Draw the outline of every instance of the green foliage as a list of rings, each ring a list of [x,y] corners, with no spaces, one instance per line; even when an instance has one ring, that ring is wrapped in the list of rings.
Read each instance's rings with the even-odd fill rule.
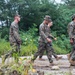
[[[65,48],[60,48],[58,45],[54,44],[53,47],[55,51],[56,54],[67,54],[69,52],[64,49]]]
[[[11,0],[4,0],[0,1],[0,3],[1,4],[0,7],[1,7],[0,12],[1,10],[0,15],[0,21],[3,22],[1,21],[6,21],[5,24],[6,26],[10,26],[10,22],[11,23],[16,11],[18,11],[22,18],[21,19],[20,24],[19,22],[20,26],[20,29],[25,31],[30,29],[30,26],[31,28],[34,23],[37,25],[38,28],[38,26],[42,21],[45,15],[50,15],[52,19],[52,20],[54,23],[52,30],[55,31],[56,31],[57,35],[61,35],[63,34],[67,35],[67,25],[71,20],[72,13],[73,15],[75,12],[74,5],[75,1],[73,0],[63,0],[64,2],[64,4],[55,4],[54,0],[53,1],[51,0],[40,0],[42,1],[38,0],[15,0],[17,1]],[[35,8],[34,6],[35,4]],[[21,12],[22,11],[24,12]],[[7,36],[6,37],[7,39]]]
[[[69,41],[69,37],[68,39],[65,35],[62,35],[56,39],[58,40],[54,42],[60,49],[66,52],[70,52],[71,50],[71,46]],[[58,52],[58,51],[57,50],[57,52]]]
[[[30,29],[26,32],[24,31],[23,33],[21,30],[20,34],[22,41],[22,45],[26,45],[25,46],[31,43],[31,42],[34,43],[34,41],[36,45],[37,44],[38,36],[37,38],[37,33],[38,29],[37,29],[35,24],[31,27],[33,28],[28,28]]]
[[[33,54],[37,51],[38,42],[38,38],[37,33],[38,30],[35,24],[31,27],[33,28],[29,28],[29,30],[25,32],[26,31],[20,31],[20,35],[22,40],[21,50],[21,54],[22,56],[25,55],[27,56]],[[57,36],[57,40],[55,41],[53,41],[53,46],[55,50],[56,53],[59,54],[65,54],[71,51],[71,47],[69,42],[69,38],[67,38],[64,34],[59,37],[58,38],[56,32],[52,32],[52,33],[56,38]],[[7,53],[10,49],[11,51],[11,48],[9,42],[4,41],[6,40],[0,39],[0,47],[1,45],[0,50],[1,55],[2,54]]]
[[[66,4],[71,7],[74,7],[75,5],[75,0],[63,0],[65,3]]]
[[[37,49],[37,46],[32,42],[30,42],[30,44],[26,46],[22,46],[21,49],[21,55],[26,55],[27,56],[35,53]]]
[[[37,43],[38,37],[34,37],[38,35],[37,34],[38,28],[37,30],[35,23],[34,26],[31,28],[29,28],[29,31],[25,32],[20,32],[22,40],[22,41],[21,54],[24,55],[30,55],[34,53],[37,49],[37,45],[36,47]]]
[[[34,37],[37,35],[38,28],[37,30],[35,23],[32,28],[29,28],[29,31],[25,32],[20,31],[20,35],[22,40],[21,53],[21,55],[30,55],[34,53],[37,49],[37,45],[36,47],[37,43],[38,37]],[[10,49],[11,51],[9,42],[6,42],[5,37],[4,39],[0,39],[0,47],[1,45],[0,50],[1,55],[2,54],[7,53]],[[4,33],[6,33],[5,30]],[[15,56],[16,56],[16,55],[15,54]]]
[[[29,34],[26,34],[27,33],[21,32],[23,34],[23,38],[22,38],[23,42],[21,46],[21,54],[23,56],[26,55],[26,56],[33,54],[37,51],[37,46],[35,42],[37,42],[37,44],[39,43],[37,41],[36,38],[33,39],[33,36]],[[65,54],[69,52],[71,48],[69,43],[69,39],[66,38],[64,35],[61,36],[61,38],[58,38],[58,40],[53,42],[53,47],[55,49],[55,51],[57,54]],[[0,40],[0,54],[4,54],[4,53],[7,53],[8,51],[11,50],[10,44],[4,40],[2,40],[2,39]],[[28,33],[28,32],[27,32]],[[28,37],[28,38],[27,37]],[[27,38],[27,39],[26,39]]]
[[[34,54],[34,53],[37,49],[37,47],[33,41],[32,41],[27,45],[22,45],[21,48],[21,55],[23,55],[24,57],[24,55],[28,56],[29,55]],[[9,53],[7,52],[11,50],[11,46],[10,46],[9,42],[8,42],[4,40],[0,39],[0,56],[4,54]]]
[[[10,49],[11,50],[9,42],[6,42],[4,39],[0,39],[0,56],[3,54],[7,53]]]
[[[63,52],[65,53],[70,51],[71,49],[71,45],[70,47],[69,40],[67,30],[67,26],[70,21],[71,21],[71,17],[75,12],[74,5],[75,1],[73,0],[63,0],[64,2],[64,4],[55,4],[55,2],[51,0],[40,0],[42,1],[38,0],[15,0],[17,1],[11,0],[4,0],[0,1],[0,8],[1,6],[0,13],[0,20],[2,24],[1,23],[0,33],[1,31],[0,36],[1,41],[0,43],[1,47],[0,51],[1,51],[1,54],[3,54],[2,50],[5,51],[5,49],[10,49],[9,47],[9,43],[7,42],[6,41],[8,40],[9,28],[10,24],[12,21],[16,11],[18,11],[22,18],[21,19],[20,24],[19,22],[20,28],[20,34],[22,41],[22,48],[24,52],[22,52],[22,55],[28,55],[23,53],[28,53],[30,56],[30,54],[35,52],[37,48],[38,42],[37,43],[38,39],[38,28],[41,22],[42,22],[45,15],[50,15],[52,19],[53,23],[53,27],[51,28],[53,32],[53,35],[59,39],[55,42],[53,42],[54,44],[54,48],[58,49],[57,52],[58,53],[63,53],[58,51],[59,50],[64,50]],[[3,47],[2,46],[3,43],[5,44],[4,45],[5,47]],[[5,24],[2,22],[5,21]],[[4,28],[3,25],[6,25]],[[1,40],[4,39],[5,39],[5,40]],[[5,45],[6,43],[6,46],[5,46]],[[4,42],[4,41],[5,41],[5,43]],[[27,51],[29,52],[26,52]],[[65,51],[67,52],[64,52]]]
[[[9,40],[9,29],[5,27],[2,29],[1,36],[1,38],[4,38],[5,40]]]

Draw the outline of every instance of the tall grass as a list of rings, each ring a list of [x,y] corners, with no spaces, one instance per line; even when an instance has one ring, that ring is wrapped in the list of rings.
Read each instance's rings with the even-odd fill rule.
[[[35,53],[37,49],[38,41],[38,34],[37,36],[38,31],[37,33],[38,30],[35,24],[34,25],[31,29],[30,27],[29,30],[25,32],[26,31],[20,31],[20,36],[22,40],[21,51],[21,55],[24,55],[22,56],[26,55],[27,55],[27,56]],[[53,48],[54,48],[56,53],[59,54],[65,54],[71,51],[71,48],[69,42],[69,38],[67,38],[64,34],[59,37],[59,35],[58,37],[57,34],[53,32],[54,37],[55,36],[57,36],[57,37],[57,41],[54,42],[53,40]],[[7,43],[6,36],[8,39],[8,36],[7,35],[5,36],[4,36],[3,40],[2,38],[0,38],[0,56],[1,55],[8,52],[10,49],[11,51],[11,48],[9,42],[9,40]],[[0,33],[0,37],[1,37],[1,35]],[[2,35],[3,35],[3,34],[2,33]]]
[[[11,51],[11,48],[9,42],[7,42],[3,39],[0,39],[0,56],[3,54],[7,53],[10,49]]]

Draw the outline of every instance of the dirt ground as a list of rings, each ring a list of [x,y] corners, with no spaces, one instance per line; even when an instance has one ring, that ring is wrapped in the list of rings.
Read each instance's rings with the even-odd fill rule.
[[[37,56],[37,58],[34,62],[33,67],[37,72],[33,73],[29,72],[31,73],[27,75],[75,75],[75,66],[70,66],[70,64],[67,58],[67,55],[58,55],[63,57],[61,58],[63,59],[56,61],[57,60],[53,57],[52,56],[53,60],[53,61],[56,67],[57,65],[58,69],[52,69],[52,67],[51,67],[49,62],[47,56],[46,57],[45,55],[41,58],[45,60],[39,60]],[[7,64],[8,63],[7,59],[5,63]],[[0,64],[2,60],[1,59],[0,57]],[[8,61],[10,61],[14,59],[10,58],[12,59]],[[29,57],[29,56],[28,55],[28,57]]]
[[[75,75],[75,66],[70,66],[70,64],[68,60],[66,55],[58,55],[63,57],[61,58],[63,59],[56,61],[54,57],[53,56],[53,60],[56,67],[57,66],[60,68],[58,69],[52,69],[52,67],[51,67],[47,58],[47,56],[45,56],[41,57],[45,60],[40,60],[37,58],[34,62],[34,69],[38,70],[36,71],[44,72],[44,75]],[[36,74],[35,73],[35,75],[36,75]],[[41,75],[42,75],[42,74],[41,73]]]

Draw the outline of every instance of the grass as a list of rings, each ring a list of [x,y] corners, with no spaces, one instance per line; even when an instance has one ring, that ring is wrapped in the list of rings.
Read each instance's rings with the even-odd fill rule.
[[[21,55],[26,55],[27,56],[35,53],[37,49],[36,45],[33,43],[28,44],[30,45],[24,46],[22,44],[21,49]]]
[[[53,45],[53,47],[56,53],[59,54],[67,54],[69,52],[66,50],[61,48],[56,45]]]
[[[7,42],[4,40],[0,40],[0,56],[5,53],[9,51],[10,49],[11,51],[11,48],[9,42]]]
[[[34,42],[31,42],[27,45],[21,45],[21,55],[26,56],[33,54],[37,51],[37,47]],[[11,48],[9,42],[6,42],[6,41],[2,39],[1,41],[0,39],[0,56],[5,53],[7,53],[10,49],[11,51]],[[53,48],[54,48],[56,53],[59,54],[67,54],[69,52],[67,50],[63,49],[62,49],[55,44],[53,44]]]

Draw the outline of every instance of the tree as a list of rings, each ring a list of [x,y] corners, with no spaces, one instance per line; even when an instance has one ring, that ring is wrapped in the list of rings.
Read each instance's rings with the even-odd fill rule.
[[[75,0],[61,0],[65,2],[65,4],[71,7],[74,7],[75,5]]]
[[[35,24],[37,25],[37,29],[38,28],[40,23],[42,22],[45,15],[50,15],[52,19],[54,25],[53,25],[52,29],[54,32],[55,30],[58,35],[65,34],[66,34],[66,29],[67,31],[66,27],[67,23],[71,20],[68,18],[72,15],[69,13],[71,13],[75,10],[73,10],[70,12],[70,11],[66,6],[66,4],[62,4],[61,6],[54,3],[54,1],[50,0],[15,0],[17,1],[13,0],[2,0],[1,2],[0,0],[1,7],[0,11],[1,11],[0,15],[0,19],[1,21],[5,21],[7,23],[5,23],[8,28],[9,28],[10,25],[14,18],[14,16],[17,10],[21,16],[21,20],[19,24],[20,26],[20,30],[22,30],[26,31]],[[66,19],[65,17],[66,14]],[[68,14],[70,15],[67,15]]]

